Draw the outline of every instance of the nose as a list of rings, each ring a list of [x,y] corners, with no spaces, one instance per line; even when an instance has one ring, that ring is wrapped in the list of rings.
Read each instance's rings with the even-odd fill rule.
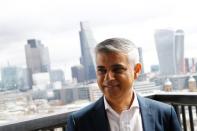
[[[114,74],[112,71],[107,71],[107,73],[105,75],[105,80],[110,81],[110,80],[114,80],[115,79]]]

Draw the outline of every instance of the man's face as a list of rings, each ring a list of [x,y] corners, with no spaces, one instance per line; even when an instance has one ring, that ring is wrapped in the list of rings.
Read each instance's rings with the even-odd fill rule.
[[[97,76],[97,82],[101,90],[104,94],[107,100],[114,100],[118,98],[123,98],[128,95],[132,91],[132,87],[135,73],[136,73],[131,65],[128,60],[128,56],[124,54],[120,53],[106,53],[100,52],[96,54],[96,58],[97,70],[96,72]]]

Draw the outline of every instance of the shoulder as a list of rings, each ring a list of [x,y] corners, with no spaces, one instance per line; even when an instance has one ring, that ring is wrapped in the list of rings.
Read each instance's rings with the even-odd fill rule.
[[[103,97],[100,98],[100,99],[93,103],[92,103],[89,105],[79,110],[72,113],[71,116],[75,118],[80,118],[90,116],[88,115],[92,114],[92,112],[96,109],[98,105],[102,105]]]
[[[171,108],[171,105],[161,102],[151,99],[147,98],[144,98],[147,104],[148,103],[151,107],[156,108],[161,108],[165,110]]]
[[[80,130],[79,128],[83,129],[90,128],[91,125],[90,124],[94,119],[94,117],[95,113],[94,113],[96,109],[99,110],[97,109],[101,110],[103,107],[103,98],[102,96],[99,100],[94,103],[91,104],[81,109],[70,114],[67,118],[67,130],[70,131],[76,131]]]
[[[169,104],[164,103],[154,100],[147,98],[143,98],[145,97],[138,96],[138,100],[141,107],[146,107],[154,111],[156,111],[160,113],[171,114],[171,112],[173,109],[173,107]]]
[[[85,107],[84,107],[81,109],[72,113],[73,116],[77,117],[81,117],[88,114],[88,113],[92,112],[95,106],[95,103],[91,103],[91,104]]]
[[[168,131],[181,131],[181,127],[179,122],[175,111],[173,107],[169,104],[164,103],[147,98],[145,98],[138,96],[138,99],[141,110],[142,116],[146,114],[150,114],[148,115],[153,116],[155,123],[155,127],[157,130],[161,130],[161,128],[162,128]],[[144,119],[146,119],[145,117]]]

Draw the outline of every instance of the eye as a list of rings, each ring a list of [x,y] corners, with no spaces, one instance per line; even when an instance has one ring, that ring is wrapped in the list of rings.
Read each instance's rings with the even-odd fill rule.
[[[126,69],[122,67],[116,67],[118,68],[114,68],[112,71],[117,74],[119,74],[123,73]]]
[[[103,68],[98,68],[97,71],[98,74],[106,74],[107,70]]]

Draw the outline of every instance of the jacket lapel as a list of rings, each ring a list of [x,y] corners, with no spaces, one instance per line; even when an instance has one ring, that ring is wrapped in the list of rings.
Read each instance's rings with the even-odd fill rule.
[[[143,129],[145,131],[155,131],[155,118],[154,113],[151,109],[151,107],[150,107],[148,102],[142,97],[138,95],[137,96],[139,102],[141,114],[142,119]]]
[[[95,103],[95,107],[93,113],[92,112],[92,117],[94,129],[96,131],[110,131],[109,123],[107,117],[107,116],[104,105],[103,97],[102,97]],[[137,96],[140,107],[141,115],[142,119],[143,129],[145,131],[154,131],[155,129],[155,120],[154,111],[151,110],[151,107],[150,107],[148,102],[142,97],[138,95]]]
[[[95,104],[95,108],[93,113],[92,116],[94,127],[95,128],[94,131],[110,131],[109,128],[110,130],[109,124],[106,113],[104,105],[103,97],[101,97]]]

